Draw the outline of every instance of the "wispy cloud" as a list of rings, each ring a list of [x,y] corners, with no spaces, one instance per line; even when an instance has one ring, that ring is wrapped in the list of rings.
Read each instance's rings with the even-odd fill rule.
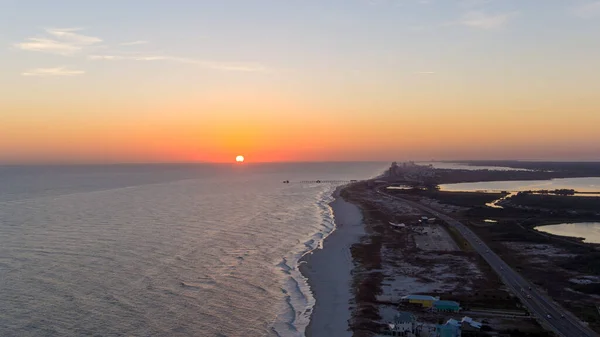
[[[81,56],[86,57],[90,60],[119,61],[157,61],[188,64],[204,68],[225,71],[250,72],[265,72],[269,70],[262,64],[238,62],[223,62],[176,56],[149,54],[142,54],[138,52],[115,51],[110,54],[90,54],[93,52],[98,53],[100,48],[107,47],[99,44],[104,41],[100,38],[83,34],[81,28],[47,28],[42,36],[31,37],[22,42],[13,44],[13,47],[23,50],[67,56]],[[71,76],[85,74],[83,70],[71,70],[64,67],[57,67],[53,68],[38,68],[25,71],[21,75],[28,76]],[[149,43],[144,40],[120,42],[118,46],[133,46]]]
[[[574,14],[582,18],[589,18],[600,17],[600,1],[596,1],[592,2],[587,3],[574,8],[573,11]]]
[[[517,12],[513,12],[497,14],[486,14],[485,12],[477,11],[472,11],[465,14],[458,22],[459,24],[470,27],[474,28],[483,29],[487,29],[487,30],[500,28],[505,25],[519,13]]]
[[[470,8],[474,7],[478,7],[483,6],[493,1],[491,0],[460,0],[459,3],[460,6]]]
[[[41,77],[62,76],[74,76],[81,75],[86,72],[82,70],[72,70],[65,67],[55,67],[53,68],[37,68],[28,70],[22,73],[23,76],[36,76]]]
[[[75,33],[75,32],[83,30],[80,28],[68,28],[64,29],[46,29],[46,32],[66,42],[72,43],[74,44],[83,46],[90,45],[102,42],[102,39],[96,37]]]
[[[125,42],[121,43],[118,45],[125,46],[129,46],[138,45],[147,44],[148,42],[149,41],[141,40],[135,40],[137,41]]]
[[[87,58],[91,60],[96,60],[117,61],[121,60],[140,61],[163,61],[190,64],[209,69],[228,71],[255,72],[262,72],[267,71],[267,68],[260,64],[248,63],[239,63],[211,61],[183,57],[154,55],[138,55],[134,56],[130,55],[91,55]]]
[[[16,43],[12,46],[22,50],[41,52],[69,56],[79,53],[86,47],[102,42],[102,39],[96,37],[84,35],[76,32],[82,30],[77,28],[68,28],[64,29],[44,29],[47,35],[42,37],[35,37],[27,38],[24,42]]]
[[[81,51],[81,47],[46,38],[30,38],[25,42],[18,43],[14,45],[15,47],[23,50],[32,51],[44,52],[54,54],[64,55],[65,56],[74,54]]]

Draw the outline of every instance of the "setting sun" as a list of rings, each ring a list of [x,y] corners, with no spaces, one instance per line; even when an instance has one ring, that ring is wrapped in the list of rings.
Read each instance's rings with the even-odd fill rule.
[[[238,155],[236,158],[236,162],[240,163],[244,162],[245,159],[244,158],[242,155]]]

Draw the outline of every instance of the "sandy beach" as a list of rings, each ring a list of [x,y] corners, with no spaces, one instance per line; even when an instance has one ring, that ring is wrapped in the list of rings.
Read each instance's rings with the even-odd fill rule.
[[[308,278],[308,282],[316,302],[311,315],[311,319],[306,331],[306,336],[315,337],[325,337],[352,336],[348,322],[351,317],[351,302],[354,296],[351,290],[353,262],[350,248],[355,243],[365,234],[361,210],[355,205],[344,200],[339,194],[339,188],[335,193],[335,200],[330,204],[334,213],[336,228],[323,242],[323,248],[315,250],[301,259],[307,263],[301,263],[300,268],[303,275]]]

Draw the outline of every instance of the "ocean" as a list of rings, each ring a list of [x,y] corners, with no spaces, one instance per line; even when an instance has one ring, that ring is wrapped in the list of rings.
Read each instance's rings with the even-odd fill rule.
[[[303,336],[314,300],[305,280],[297,270],[296,262],[304,253],[317,247],[320,240],[335,227],[329,206],[336,184],[298,183],[303,180],[331,180],[364,179],[378,175],[387,167],[388,163],[303,163],[299,164],[184,165],[28,166],[0,166],[0,336]]]

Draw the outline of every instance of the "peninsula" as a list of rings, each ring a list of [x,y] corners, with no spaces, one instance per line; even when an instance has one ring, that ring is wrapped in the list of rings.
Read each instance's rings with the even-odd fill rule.
[[[312,323],[323,322],[334,301],[340,317],[339,309],[348,314],[347,324],[339,320],[324,330],[311,324],[306,333],[311,336],[549,336],[596,336],[600,329],[600,295],[600,246],[580,239],[551,235],[533,229],[541,225],[565,222],[600,221],[600,198],[557,189],[558,193],[512,193],[508,191],[446,191],[438,189],[441,184],[464,182],[506,180],[513,181],[600,176],[600,164],[571,165],[543,163],[537,168],[531,163],[522,163],[513,170],[455,170],[411,163],[393,164],[386,173],[376,179],[352,183],[342,188],[332,206],[338,229],[324,241],[324,249],[308,259],[304,272],[309,278],[317,300]],[[359,208],[359,215],[348,219],[349,204]],[[327,270],[338,278],[323,279],[319,272]],[[350,262],[324,261],[331,254]],[[489,207],[491,203],[499,200],[499,207]],[[331,297],[323,301],[326,292]]]

